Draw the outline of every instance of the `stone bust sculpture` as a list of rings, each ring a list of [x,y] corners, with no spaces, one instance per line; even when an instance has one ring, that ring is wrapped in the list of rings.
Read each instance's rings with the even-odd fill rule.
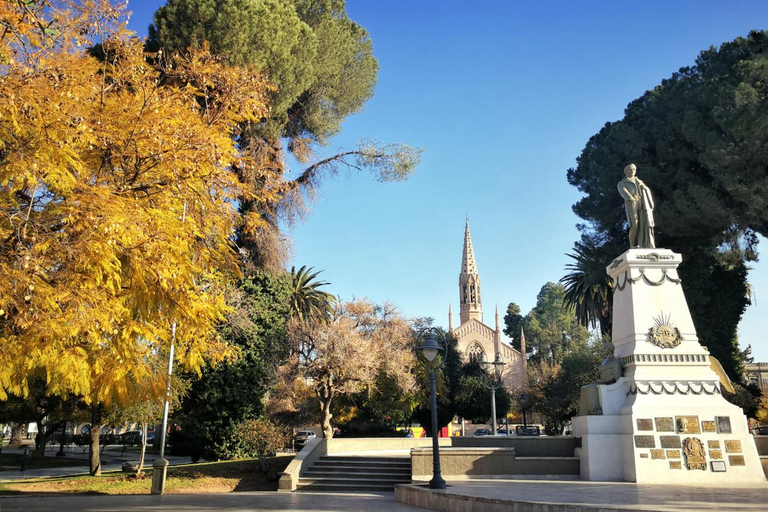
[[[624,200],[627,219],[629,224],[629,234],[630,248],[655,248],[654,224],[653,211],[654,207],[653,198],[650,190],[636,175],[636,165],[631,163],[624,168],[625,178],[618,183],[618,191]]]

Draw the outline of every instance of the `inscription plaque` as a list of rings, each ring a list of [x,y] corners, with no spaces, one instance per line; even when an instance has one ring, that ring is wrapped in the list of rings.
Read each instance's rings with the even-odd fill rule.
[[[674,421],[672,417],[656,417],[655,420],[656,427],[656,431],[661,432],[674,432],[675,430],[674,425]]]
[[[726,470],[726,466],[725,461],[711,461],[711,468],[713,472],[725,472]]]
[[[678,460],[679,461],[669,461],[669,468],[672,469],[682,469],[682,462]]]
[[[716,422],[714,421],[702,421],[701,423],[702,431],[707,433],[712,432],[717,432],[716,426]]]
[[[745,460],[743,455],[730,455],[729,457],[729,461],[731,466],[745,466]]]
[[[685,455],[687,469],[692,470],[702,470],[706,471],[707,467],[704,446],[700,439],[693,437],[688,437],[683,442],[683,451]]]
[[[711,459],[721,459],[723,458],[722,453],[722,451],[718,449],[714,449],[709,451],[709,455]]]
[[[669,459],[677,459],[681,458],[681,455],[680,450],[667,450],[666,453],[666,457]]]
[[[681,448],[680,436],[660,436],[660,442],[662,448]]]
[[[638,431],[653,431],[653,421],[650,419],[637,419],[636,422]]]
[[[649,454],[647,453],[642,453],[638,456],[640,456],[640,458],[646,458],[646,460],[649,456]]]
[[[651,449],[651,459],[664,459],[665,457],[664,450],[662,449]]]
[[[717,440],[708,440],[707,444],[709,449],[719,449],[720,447],[720,442]]]
[[[741,453],[742,449],[740,440],[725,440],[725,451],[728,453]]]
[[[675,419],[676,419],[677,431],[680,433],[696,434],[700,433],[699,421],[697,416],[676,416]]]
[[[654,436],[650,435],[634,435],[636,448],[655,448],[655,443]]]
[[[715,420],[717,424],[717,429],[718,433],[731,433],[731,425],[729,417],[721,417],[717,416]]]

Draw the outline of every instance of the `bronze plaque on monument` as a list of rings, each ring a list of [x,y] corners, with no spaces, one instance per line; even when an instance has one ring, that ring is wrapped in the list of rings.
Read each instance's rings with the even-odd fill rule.
[[[729,417],[716,417],[715,420],[717,424],[718,433],[731,433],[731,426]]]
[[[725,440],[725,451],[728,453],[741,453],[742,449],[740,440]]]
[[[696,434],[700,433],[699,423],[698,416],[676,416],[675,418],[678,432],[681,433]]]
[[[680,450],[667,450],[666,453],[666,457],[669,459],[677,459],[681,458]]]
[[[678,460],[679,461],[670,461],[669,464],[669,468],[672,469],[682,469],[682,462]]]
[[[718,449],[713,449],[715,450],[710,450],[709,453],[710,459],[721,459],[723,458],[722,453],[722,451]]]
[[[675,430],[674,425],[674,421],[672,417],[655,417],[656,430],[659,432],[674,432]]]
[[[716,422],[714,421],[702,421],[701,423],[702,431],[706,433],[712,432],[716,432],[717,431],[716,426]]]
[[[662,448],[681,448],[681,442],[679,436],[660,436],[660,442]]]
[[[744,455],[730,455],[729,457],[729,461],[731,466],[745,466],[745,460],[743,456]]]
[[[634,435],[636,448],[655,448],[655,443],[654,436],[650,435]]]
[[[654,459],[664,459],[665,457],[664,450],[662,449],[651,449],[651,458]]]
[[[683,442],[683,449],[685,456],[687,468],[690,470],[707,470],[707,466],[704,448],[704,446],[700,439],[693,437],[688,437]]]
[[[653,423],[651,419],[637,419],[636,422],[638,431],[653,431]]]
[[[709,450],[710,449],[720,449],[720,442],[717,440],[708,440],[707,442]]]
[[[645,458],[647,459],[649,455],[647,454],[649,453],[642,453],[638,456],[641,458]]]

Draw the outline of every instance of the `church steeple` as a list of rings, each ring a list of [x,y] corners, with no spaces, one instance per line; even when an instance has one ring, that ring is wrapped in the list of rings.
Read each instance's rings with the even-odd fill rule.
[[[462,265],[459,279],[460,297],[460,319],[461,325],[471,319],[475,319],[482,322],[482,314],[481,285],[476,263],[467,219],[465,226],[465,232],[462,261]]]

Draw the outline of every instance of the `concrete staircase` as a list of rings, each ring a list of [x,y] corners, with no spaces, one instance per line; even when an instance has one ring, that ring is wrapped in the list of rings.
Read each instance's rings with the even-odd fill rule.
[[[371,491],[393,491],[396,484],[411,483],[411,461],[409,457],[338,456],[325,455],[316,461],[299,479],[297,491],[340,491],[344,492]]]

